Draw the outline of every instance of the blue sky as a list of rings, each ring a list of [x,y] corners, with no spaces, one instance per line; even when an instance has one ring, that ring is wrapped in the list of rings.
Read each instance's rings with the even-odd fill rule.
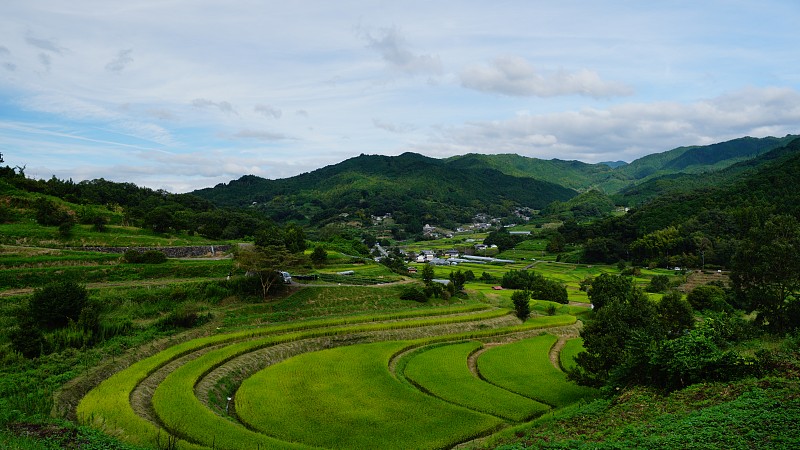
[[[467,153],[517,153],[525,156],[594,162],[633,159],[679,146],[708,144],[745,136],[781,136],[800,133],[800,33],[796,32],[800,3],[793,0],[660,1],[343,1],[75,0],[4,0],[0,5],[0,148],[7,165],[25,167],[25,174],[38,178],[108,179],[177,192],[212,186],[250,173],[271,179],[288,177],[362,154],[396,155],[409,150],[438,158]]]

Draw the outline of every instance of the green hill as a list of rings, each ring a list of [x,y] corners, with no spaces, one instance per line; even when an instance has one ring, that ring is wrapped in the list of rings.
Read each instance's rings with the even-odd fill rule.
[[[632,206],[640,205],[661,195],[687,193],[693,190],[730,184],[740,178],[793,152],[794,147],[789,144],[799,137],[788,134],[785,138],[765,138],[761,139],[745,138],[705,147],[699,147],[684,152],[681,156],[663,164],[663,167],[682,167],[683,172],[650,177],[639,183],[628,186],[612,197],[617,203]],[[734,162],[737,158],[742,161]],[[700,163],[701,159],[706,164]]]
[[[213,188],[196,191],[193,194],[223,206],[256,206],[277,220],[290,218],[319,225],[345,214],[361,217],[371,214],[391,213],[400,223],[407,224],[432,221],[440,224],[468,221],[476,212],[487,212],[494,215],[507,215],[519,206],[541,209],[556,200],[565,201],[577,195],[575,191],[553,183],[510,175],[484,165],[458,167],[445,161],[411,153],[395,156],[363,155],[307,173],[285,179],[271,180],[249,175]]]

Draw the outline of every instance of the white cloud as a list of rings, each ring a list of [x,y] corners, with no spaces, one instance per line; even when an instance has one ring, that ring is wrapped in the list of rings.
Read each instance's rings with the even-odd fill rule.
[[[373,124],[376,128],[384,130],[393,133],[402,134],[410,132],[415,130],[417,128],[411,124],[397,124],[386,121],[379,119],[373,119]]]
[[[250,130],[242,130],[232,136],[237,138],[254,139],[264,141],[278,141],[288,139],[286,135],[279,133],[275,133],[266,131]]]
[[[407,42],[396,27],[383,28],[374,33],[370,30],[360,29],[359,34],[367,43],[367,47],[375,51],[394,69],[407,74],[440,74],[442,70],[441,58],[437,55],[425,54],[415,54],[410,48]]]
[[[199,98],[192,100],[192,105],[196,108],[202,109],[212,107],[210,108],[215,108],[225,113],[237,114],[233,106],[230,102],[226,101],[216,102],[206,99],[202,98]]]
[[[280,119],[282,115],[282,110],[269,105],[259,104],[254,106],[254,111],[259,113],[267,117],[270,117],[276,119]]]
[[[65,48],[59,45],[55,39],[48,39],[36,37],[29,32],[25,39],[28,44],[41,50],[43,50],[61,55],[69,49]]]
[[[43,53],[39,53],[38,58],[40,62],[45,69],[45,70],[49,72],[52,64],[52,59],[49,54]]]
[[[621,104],[604,110],[589,108],[579,110],[535,115],[522,115],[505,120],[473,122],[463,126],[444,128],[430,143],[415,146],[415,150],[433,152],[441,156],[471,152],[484,153],[517,153],[528,156],[544,158],[577,159],[589,162],[596,162],[610,158],[632,160],[650,153],[665,151],[682,145],[703,145],[749,135],[759,137],[771,135],[797,134],[800,121],[800,92],[786,88],[748,88],[716,97],[687,103],[665,102]]]
[[[463,70],[460,75],[462,85],[467,88],[487,92],[498,93],[511,96],[527,96],[550,97],[565,95],[580,95],[599,98],[632,95],[633,89],[621,83],[603,81],[596,72],[585,69],[573,72],[568,72],[562,69],[549,73],[543,73],[539,71],[523,58],[514,56],[496,58],[490,65],[470,65]]]
[[[134,49],[127,49],[125,50],[121,50],[113,60],[108,63],[105,67],[107,71],[118,73],[122,72],[129,64],[133,62],[133,59],[131,55]]]

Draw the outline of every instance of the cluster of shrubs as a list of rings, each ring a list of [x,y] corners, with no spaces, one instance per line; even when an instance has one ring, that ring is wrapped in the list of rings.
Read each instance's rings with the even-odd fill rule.
[[[132,249],[126,251],[123,257],[126,262],[137,264],[159,264],[167,261],[167,257],[165,253],[157,250],[148,250],[144,252],[140,252],[136,250]]]
[[[531,298],[552,301],[557,303],[568,304],[568,296],[566,288],[564,285],[556,281],[548,279],[541,275],[531,271],[522,270],[520,271],[512,270],[504,273],[501,283],[502,287],[508,289],[523,289],[529,291]]]

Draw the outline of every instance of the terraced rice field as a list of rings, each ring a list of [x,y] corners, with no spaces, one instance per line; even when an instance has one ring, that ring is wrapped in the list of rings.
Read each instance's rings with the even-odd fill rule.
[[[549,334],[545,334],[536,337],[489,349],[478,358],[478,370],[484,379],[497,386],[555,407],[563,407],[594,395],[594,390],[567,382],[564,373],[553,365],[548,356],[549,350],[557,341],[557,337]]]
[[[109,377],[86,395],[76,409],[79,420],[129,442],[150,447],[239,449],[296,448],[446,448],[492,433],[511,424],[537,417],[546,411],[593,394],[564,382],[562,373],[550,364],[548,353],[556,337],[549,335],[523,340],[547,330],[569,329],[574,334],[575,315],[537,316],[522,324],[507,310],[480,305],[471,305],[288,323],[237,332],[217,334],[180,343],[137,362]],[[563,392],[556,397],[531,393],[505,384],[497,371],[519,352],[528,353],[537,362],[525,371],[521,366],[514,369],[518,376],[545,378],[549,389]],[[482,379],[468,362],[471,356],[490,341],[507,343],[490,349],[478,358]],[[224,408],[208,399],[230,397]],[[541,368],[540,360],[546,361],[553,373]],[[512,349],[511,353],[499,352],[503,347]]]

